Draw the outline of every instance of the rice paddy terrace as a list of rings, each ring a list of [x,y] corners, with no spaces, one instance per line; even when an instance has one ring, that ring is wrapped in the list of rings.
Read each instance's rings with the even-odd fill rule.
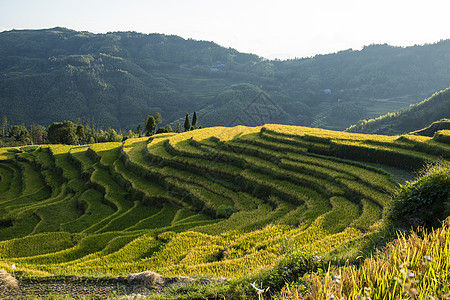
[[[104,276],[123,275],[150,269],[165,276],[190,275],[225,277],[236,277],[273,265],[285,254],[297,251],[308,251],[324,257],[340,258],[355,257],[377,240],[390,197],[399,186],[390,174],[367,164],[413,170],[420,168],[425,162],[450,158],[449,131],[442,131],[433,138],[408,135],[396,137],[344,133],[295,126],[266,125],[261,127],[207,128],[179,134],[166,134],[127,140],[123,143],[104,143],[81,146],[54,145],[17,147],[0,149],[0,266],[8,270],[13,262],[19,271],[35,275],[73,275]]]

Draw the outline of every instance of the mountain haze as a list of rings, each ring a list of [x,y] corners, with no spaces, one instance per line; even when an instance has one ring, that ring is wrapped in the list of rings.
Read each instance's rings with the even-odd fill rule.
[[[39,124],[48,125],[56,121],[84,119],[93,120],[98,126],[128,129],[135,129],[147,115],[159,111],[162,115],[164,124],[181,120],[187,112],[199,111],[199,126],[226,125],[259,125],[265,123],[282,123],[342,130],[362,119],[375,117],[404,108],[450,86],[450,40],[445,40],[435,44],[403,48],[386,45],[370,45],[360,51],[348,50],[332,54],[286,61],[272,60],[222,47],[212,42],[198,41],[160,34],[144,34],[133,32],[115,32],[104,34],[79,32],[64,28],[54,28],[41,30],[14,30],[0,33],[0,114],[7,116],[10,124]],[[236,110],[243,113],[236,116]]]

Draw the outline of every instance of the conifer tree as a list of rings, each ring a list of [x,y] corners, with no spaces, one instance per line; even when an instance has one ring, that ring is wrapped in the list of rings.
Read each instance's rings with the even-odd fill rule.
[[[194,111],[192,121],[192,125],[193,129],[197,129],[197,116],[196,111]]]
[[[190,130],[191,127],[190,122],[189,115],[187,112],[186,117],[184,125],[185,132]]]
[[[143,136],[142,135],[142,128],[140,124],[137,126],[136,133],[138,136],[139,137]]]

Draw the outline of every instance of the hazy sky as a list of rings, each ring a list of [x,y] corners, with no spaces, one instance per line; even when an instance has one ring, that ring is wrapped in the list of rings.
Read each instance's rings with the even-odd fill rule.
[[[123,0],[0,0],[0,31],[15,29],[39,29],[60,26],[72,29],[100,33],[112,31],[134,31],[146,33],[161,33],[178,35],[184,38],[213,41],[225,47],[231,47],[243,52],[253,53],[269,58],[287,58],[311,56],[317,54],[330,53],[351,48],[356,49],[374,43],[385,43],[401,46],[436,42],[442,39],[450,38],[449,0],[307,0],[279,0],[275,1],[261,0]]]

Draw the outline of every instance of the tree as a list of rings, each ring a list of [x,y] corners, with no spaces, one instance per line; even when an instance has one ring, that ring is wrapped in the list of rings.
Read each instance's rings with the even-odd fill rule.
[[[162,127],[157,129],[156,134],[165,133],[167,133],[166,129]]]
[[[192,125],[193,129],[197,129],[198,128],[197,125],[197,115],[196,111],[194,111],[192,121]]]
[[[31,144],[32,142],[31,136],[29,132],[26,128],[24,124],[20,125],[15,125],[10,128],[8,132],[8,135],[16,145]]]
[[[182,131],[182,130],[181,126],[179,122],[177,122],[174,132],[177,133],[181,133]]]
[[[132,130],[131,129],[128,131],[127,138],[133,138],[135,136]]]
[[[137,126],[136,133],[138,136],[139,137],[143,136],[142,135],[142,129],[140,124]]]
[[[47,139],[47,132],[46,128],[41,125],[32,125],[30,132],[32,140],[32,143],[36,145],[44,144],[46,139]]]
[[[82,144],[84,143],[86,135],[85,134],[84,126],[82,125],[77,125],[76,132],[76,134],[78,138],[79,143]]]
[[[172,132],[172,127],[170,125],[166,125],[165,127],[158,128],[156,132],[157,134],[164,133],[168,133]]]
[[[2,121],[2,125],[1,123],[2,129],[2,137],[5,137],[5,131],[8,123],[6,115],[4,117],[3,115]]]
[[[148,136],[150,136],[154,134],[157,126],[155,119],[153,116],[148,116],[146,119],[145,128],[147,137]]]
[[[70,121],[65,121],[62,123],[55,122],[49,126],[48,131],[48,139],[50,143],[55,144],[66,144],[73,145],[78,143],[78,137],[76,131],[77,125],[76,125]]]
[[[189,115],[187,112],[185,121],[184,126],[185,132],[189,131],[191,127],[190,122]]]
[[[153,116],[155,120],[156,125],[155,130],[156,132],[156,130],[158,126],[158,125],[162,123],[162,117],[160,113],[158,112],[156,112]]]
[[[155,120],[156,124],[161,124],[162,122],[162,117],[160,113],[158,112],[157,111],[154,115]]]
[[[108,128],[105,134],[106,134],[106,140],[110,142],[121,142],[123,139],[123,135],[119,133],[117,133],[115,129],[109,128]]]

